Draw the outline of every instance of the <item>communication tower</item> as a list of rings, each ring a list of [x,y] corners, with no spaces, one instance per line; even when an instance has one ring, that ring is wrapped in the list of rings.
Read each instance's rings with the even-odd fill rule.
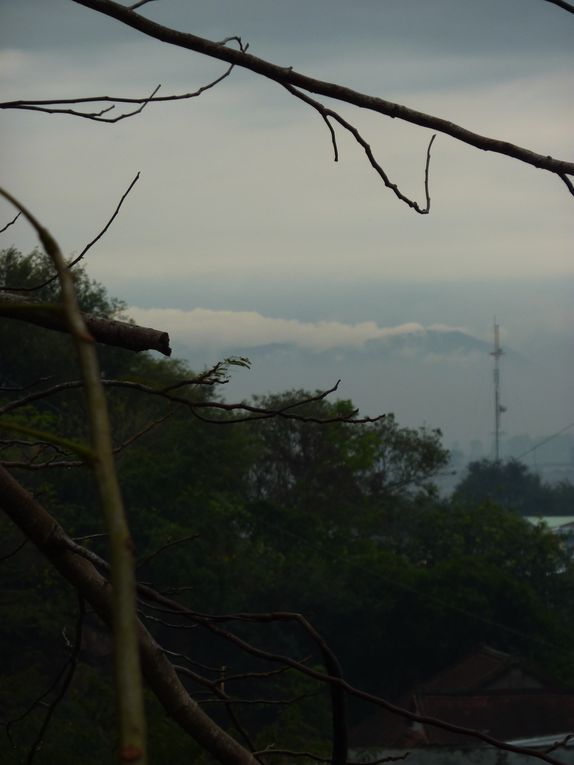
[[[501,415],[506,411],[506,407],[503,406],[500,401],[500,357],[504,354],[500,346],[499,327],[495,318],[494,323],[494,349],[490,354],[494,359],[493,381],[494,383],[494,459],[497,464],[500,459],[500,449]]]

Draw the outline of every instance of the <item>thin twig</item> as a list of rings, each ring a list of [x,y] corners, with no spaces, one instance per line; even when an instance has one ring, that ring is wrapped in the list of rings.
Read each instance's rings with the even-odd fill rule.
[[[7,737],[13,747],[14,747],[14,742],[12,738],[11,731],[12,727],[26,718],[37,706],[41,705],[44,701],[57,687],[68,668],[69,658],[60,669],[55,677],[45,691],[32,701],[18,717],[8,720],[2,724],[5,726]]]
[[[3,460],[2,463],[6,468],[18,468],[30,470],[40,470],[50,468],[71,468],[84,467],[86,464],[86,460],[57,460],[55,455],[50,459],[40,463],[32,460],[9,461]],[[112,453],[116,456],[120,454],[138,440],[164,422],[174,414],[175,409],[170,409],[166,414],[148,423],[141,429],[132,435],[120,444],[112,448]],[[64,454],[64,450],[59,448],[57,444],[45,443],[41,443],[41,445],[54,449],[57,453]],[[25,444],[29,446],[36,446],[38,442],[28,442],[22,441],[21,444]],[[39,455],[37,455],[32,459],[38,459]]]
[[[550,753],[560,748],[566,747],[574,738],[574,733],[565,735],[562,739],[556,741],[544,751],[547,753]]]
[[[125,200],[140,177],[140,172],[138,172],[122,196],[113,213],[106,224],[100,231],[84,248],[79,255],[67,264],[68,269],[72,268],[83,259],[87,253],[103,236],[107,231],[119,213],[122,206]],[[38,284],[31,287],[2,287],[1,290],[9,292],[28,292],[38,290],[44,288],[58,279],[57,273],[55,275]]]
[[[186,667],[178,665],[173,665],[176,672],[183,674],[189,677],[198,684],[209,689],[216,697],[216,701],[225,704],[226,711],[231,721],[243,739],[251,753],[256,748],[249,734],[239,719],[237,713],[232,707],[233,701],[220,686],[217,681],[211,681],[194,672]]]
[[[10,221],[0,229],[0,234],[4,232],[10,227],[16,223],[16,222],[19,218],[21,214],[19,211],[11,221]]]
[[[83,622],[85,614],[85,605],[82,597],[78,595],[79,607],[78,616],[76,621],[76,625],[74,641],[72,645],[72,652],[67,664],[67,674],[58,693],[49,706],[45,717],[38,733],[30,749],[27,760],[27,765],[31,765],[35,755],[40,747],[46,731],[58,704],[62,701],[68,689],[74,675],[77,666],[81,645]]]
[[[183,659],[191,665],[196,667],[199,669],[219,675],[221,672],[221,667],[209,666],[195,660],[186,654],[169,650],[162,646],[162,650],[164,654],[171,657]]]
[[[10,552],[0,557],[0,562],[4,562],[14,556],[27,544],[28,540],[26,537],[17,547]]]
[[[134,10],[139,8],[148,3],[148,2],[152,2],[156,0],[139,0],[139,1],[130,6],[128,6],[130,10]]]
[[[108,536],[106,532],[102,533],[95,533],[81,536],[73,537],[73,540],[76,542],[86,541],[94,539],[106,538]]]
[[[235,403],[228,403],[216,401],[195,401],[138,382],[123,380],[101,379],[102,386],[130,389],[164,398],[172,402],[185,405],[197,415],[197,409],[211,409],[227,412],[248,412],[251,416],[217,420],[200,417],[204,421],[216,424],[229,424],[277,417],[318,424],[346,423],[351,424],[361,424],[378,422],[387,415],[358,418],[356,409],[345,415],[324,418],[293,413],[293,409],[324,400],[329,395],[337,391],[340,380],[333,386],[316,394],[276,409],[254,406],[245,402]],[[0,408],[0,414],[4,414],[38,400],[72,389],[81,387],[81,381],[67,381],[8,403]]]
[[[47,376],[38,379],[28,384],[23,386],[9,387],[8,386],[0,387],[0,393],[9,392],[21,392],[27,390],[40,384],[44,383],[54,378]]]
[[[338,161],[339,156],[336,135],[330,120],[334,120],[353,135],[354,139],[364,150],[370,164],[382,180],[385,186],[391,190],[399,200],[403,202],[420,214],[428,214],[430,210],[429,173],[431,148],[437,134],[432,135],[427,148],[425,170],[425,187],[426,207],[421,207],[416,201],[412,200],[401,192],[397,184],[393,183],[375,157],[371,147],[356,128],[333,110],[326,107],[321,103],[290,85],[284,84],[285,89],[294,96],[303,101],[319,112],[329,129],[334,150],[334,160]]]
[[[158,555],[166,550],[183,543],[197,539],[201,536],[198,533],[190,535],[175,540],[171,540],[161,547],[160,547],[150,554],[142,558],[136,562],[136,569],[139,569],[148,563]]]
[[[281,667],[277,669],[264,672],[247,672],[230,675],[225,674],[225,683],[231,682],[237,680],[253,679],[258,680],[265,680],[271,677],[283,674],[291,670],[291,668],[287,667]],[[308,661],[310,657],[299,660],[302,664]]]
[[[166,393],[185,387],[193,385],[212,386],[226,384],[229,380],[228,374],[230,365],[234,365],[248,367],[249,363],[247,359],[241,357],[237,362],[234,358],[223,361],[219,361],[195,377],[177,382],[164,387],[161,390]]]
[[[96,97],[81,97],[65,99],[19,100],[4,102],[0,102],[0,109],[13,109],[31,111],[53,114],[60,114],[82,118],[97,122],[116,123],[124,119],[138,115],[150,103],[166,102],[186,100],[197,97],[214,87],[229,76],[234,67],[232,63],[224,73],[211,82],[192,92],[167,96],[155,96],[162,85],[158,85],[150,96],[143,98],[133,98],[106,96]],[[92,112],[83,112],[73,109],[60,108],[65,104],[83,104],[86,103],[111,103],[111,106]],[[113,110],[117,104],[139,104],[139,108],[112,118],[102,116]]]
[[[289,706],[309,698],[315,697],[320,693],[317,691],[298,695],[289,699],[241,698],[229,697],[225,699],[221,698],[211,698],[209,697],[202,699],[202,704],[209,703],[222,703],[236,705],[247,705]],[[181,669],[175,666],[176,670]]]

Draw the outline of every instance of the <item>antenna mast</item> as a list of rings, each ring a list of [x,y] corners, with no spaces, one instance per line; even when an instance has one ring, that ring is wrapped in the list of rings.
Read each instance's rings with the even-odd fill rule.
[[[494,357],[494,369],[493,373],[494,391],[494,454],[495,462],[498,463],[500,459],[500,429],[501,415],[507,410],[500,402],[500,375],[499,362],[500,358],[503,354],[500,344],[499,331],[499,326],[494,318],[494,350],[489,354]]]

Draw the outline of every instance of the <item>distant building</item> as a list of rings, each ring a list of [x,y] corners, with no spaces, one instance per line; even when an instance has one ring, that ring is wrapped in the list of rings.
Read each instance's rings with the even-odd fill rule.
[[[538,751],[556,745],[555,753],[559,762],[574,763],[574,740],[567,737],[574,732],[574,689],[558,687],[519,659],[487,647],[482,647],[397,699],[397,705],[422,716],[438,719],[487,734],[498,740]],[[482,741],[426,723],[414,722],[381,708],[351,731],[352,761],[367,762],[385,756],[398,756],[401,752],[412,751],[408,761],[425,765],[466,761],[483,765],[494,763],[531,763],[530,758],[495,749]]]
[[[574,516],[525,516],[525,520],[534,525],[541,523],[545,524],[549,529],[559,537],[566,549],[574,553]]]

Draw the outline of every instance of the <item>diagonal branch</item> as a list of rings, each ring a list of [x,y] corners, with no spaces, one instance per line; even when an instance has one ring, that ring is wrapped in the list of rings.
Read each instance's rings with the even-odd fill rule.
[[[112,591],[109,581],[100,574],[91,562],[71,551],[70,544],[74,545],[56,520],[0,465],[0,508],[31,541],[69,583],[73,586],[109,627],[112,623]],[[183,729],[223,765],[257,765],[255,758],[243,747],[213,721],[188,694],[169,660],[165,656],[161,648],[138,620],[137,624],[140,656],[146,681],[168,714]]]
[[[83,249],[78,256],[72,259],[67,265],[68,269],[72,268],[84,258],[87,253],[105,234],[119,213],[125,200],[140,177],[139,171],[122,196],[110,218],[105,225],[99,232]],[[21,286],[23,287],[0,287],[0,291],[21,293],[35,291],[47,286],[58,279],[58,274],[55,275],[31,287]]]
[[[449,135],[457,140],[481,150],[497,153],[558,175],[574,175],[574,162],[554,158],[546,154],[540,154],[509,142],[488,137],[474,132],[443,118],[436,117],[400,104],[376,97],[333,83],[317,79],[298,72],[291,67],[282,67],[252,55],[243,50],[236,50],[214,41],[189,33],[180,32],[143,17],[129,8],[111,0],[72,0],[78,4],[111,17],[155,39],[242,67],[282,85],[290,85],[305,91],[327,97]]]
[[[546,2],[553,4],[566,11],[574,14],[574,5],[569,2],[565,0],[546,0]]]
[[[57,271],[62,295],[61,308],[74,343],[82,376],[90,435],[90,450],[95,458],[91,462],[96,480],[103,515],[108,533],[112,565],[112,590],[115,673],[114,671],[119,723],[119,758],[143,765],[147,764],[146,724],[140,660],[138,646],[133,546],[114,463],[110,424],[105,394],[101,381],[101,374],[93,338],[89,333],[78,305],[73,280],[59,246],[48,230],[17,200],[5,190],[0,188],[0,194],[18,210],[33,228]]]
[[[1,228],[0,229],[0,234],[4,232],[9,228],[16,223],[22,212],[18,212],[12,220],[11,220]]]

